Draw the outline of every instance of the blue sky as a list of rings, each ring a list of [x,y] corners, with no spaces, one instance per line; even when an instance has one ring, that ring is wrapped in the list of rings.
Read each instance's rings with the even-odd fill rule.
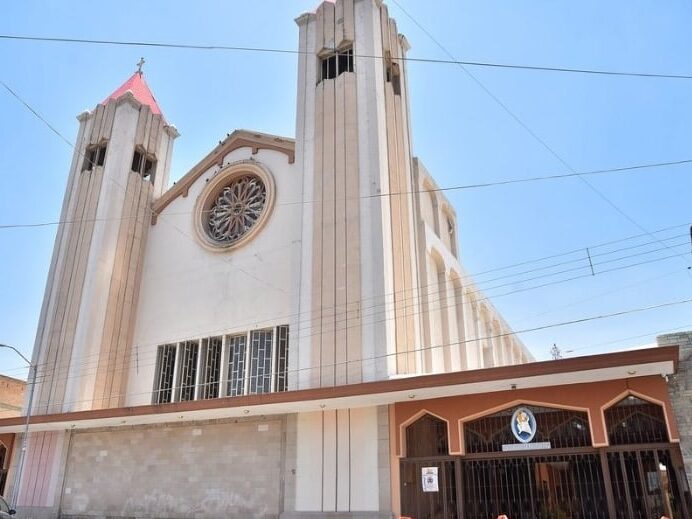
[[[295,120],[296,56],[286,55],[0,41],[0,77],[71,141],[77,133],[76,114],[93,107],[130,76],[140,56],[146,56],[145,75],[168,119],[180,129],[173,160],[172,181],[180,177],[233,129],[246,128],[293,137]],[[663,2],[637,0],[562,2],[553,1],[398,0],[404,7],[460,60],[634,71],[692,74],[692,4],[683,0]],[[582,171],[692,158],[692,81],[593,76],[524,71],[470,68],[475,77],[575,170]],[[295,49],[298,41],[294,18],[317,4],[312,0],[203,1],[172,3],[167,1],[71,2],[29,0],[3,4],[0,34],[219,44]],[[443,186],[568,172],[566,168],[455,65],[409,63],[414,151]],[[643,233],[632,223],[578,179],[562,180],[447,193],[458,212],[462,261],[470,272],[477,272]],[[493,299],[516,330],[690,297],[692,256],[685,226],[661,234],[682,256]],[[72,150],[6,92],[0,88],[0,225],[58,220]],[[0,340],[31,353],[56,228],[0,229]],[[588,177],[590,182],[625,214],[649,231],[691,222],[692,165],[685,165],[623,174]],[[521,335],[538,359],[547,358],[553,342],[573,355],[603,352],[653,342],[655,333],[681,327],[692,328],[692,304]],[[409,57],[445,58],[443,52],[390,1],[390,10],[412,46]],[[548,264],[540,263],[478,277],[479,282],[510,273],[509,278],[480,285],[514,284],[486,292],[491,296],[539,282],[519,283],[519,272]],[[599,262],[663,247],[646,237],[595,250],[597,254],[628,246],[642,246],[598,258]],[[0,350],[0,373],[23,376],[20,363],[11,352]],[[596,271],[673,254],[668,249],[597,267]],[[583,257],[581,252],[552,261],[566,261]]]

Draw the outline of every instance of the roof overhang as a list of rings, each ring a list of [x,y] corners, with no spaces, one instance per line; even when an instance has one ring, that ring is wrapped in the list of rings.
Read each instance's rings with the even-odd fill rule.
[[[331,387],[156,405],[150,405],[39,415],[30,417],[31,431],[50,431],[125,426],[260,416],[384,405],[405,401],[502,391],[513,388],[522,389],[588,383],[647,376],[667,376],[676,372],[678,357],[678,346],[668,346],[559,360],[440,374],[408,376],[381,381]],[[0,419],[0,433],[22,432],[26,423],[26,417]]]

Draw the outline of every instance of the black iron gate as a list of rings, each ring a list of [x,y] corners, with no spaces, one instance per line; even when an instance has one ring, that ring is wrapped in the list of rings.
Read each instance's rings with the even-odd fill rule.
[[[645,519],[653,517],[689,518],[685,496],[686,482],[680,480],[685,478],[684,471],[678,475],[678,469],[673,462],[670,449],[665,447],[657,448],[649,446],[644,448],[608,449],[607,460],[612,489],[616,519]]]
[[[610,447],[593,448],[587,413],[525,405],[521,410],[535,418],[533,444],[515,444],[510,426],[515,421],[511,408],[464,424],[465,457],[449,457],[448,433],[445,421],[427,414],[406,428],[407,458],[401,459],[401,515],[417,519],[491,519],[504,514],[511,519],[644,519],[666,517],[672,519],[692,519],[692,504],[679,446],[669,442],[662,406],[628,396],[604,412]],[[434,473],[434,490],[424,485],[426,471]],[[513,443],[518,446],[509,450],[504,447]]]
[[[684,469],[673,462],[674,454],[668,446],[609,448],[598,452],[571,454],[546,454],[522,456],[458,457],[401,460],[401,515],[417,519],[488,519],[504,514],[513,519],[642,519],[666,517],[674,519],[690,519]],[[437,467],[437,491],[424,492],[422,479],[423,470]]]
[[[607,501],[598,454],[569,454],[565,455],[548,455],[466,460],[462,462],[464,518],[469,519],[485,519],[503,514],[513,519],[608,519]]]

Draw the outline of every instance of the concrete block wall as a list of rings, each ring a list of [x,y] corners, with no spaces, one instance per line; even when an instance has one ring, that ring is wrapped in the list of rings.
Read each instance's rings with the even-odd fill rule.
[[[658,346],[667,346],[676,345],[680,348],[678,369],[677,373],[669,378],[668,387],[671,403],[674,408],[680,437],[680,446],[682,453],[689,487],[692,488],[692,331],[662,335],[657,337]]]
[[[73,433],[64,482],[60,518],[102,517],[193,518],[199,519],[234,518],[242,519],[279,517],[282,505],[282,445],[285,432],[285,418],[270,419],[138,427],[86,431]]]

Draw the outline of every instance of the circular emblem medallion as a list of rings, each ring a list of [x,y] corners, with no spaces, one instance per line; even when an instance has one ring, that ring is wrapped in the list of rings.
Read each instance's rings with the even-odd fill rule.
[[[520,407],[513,413],[511,421],[511,430],[517,440],[522,443],[530,443],[536,434],[536,420],[531,410],[525,407]]]

